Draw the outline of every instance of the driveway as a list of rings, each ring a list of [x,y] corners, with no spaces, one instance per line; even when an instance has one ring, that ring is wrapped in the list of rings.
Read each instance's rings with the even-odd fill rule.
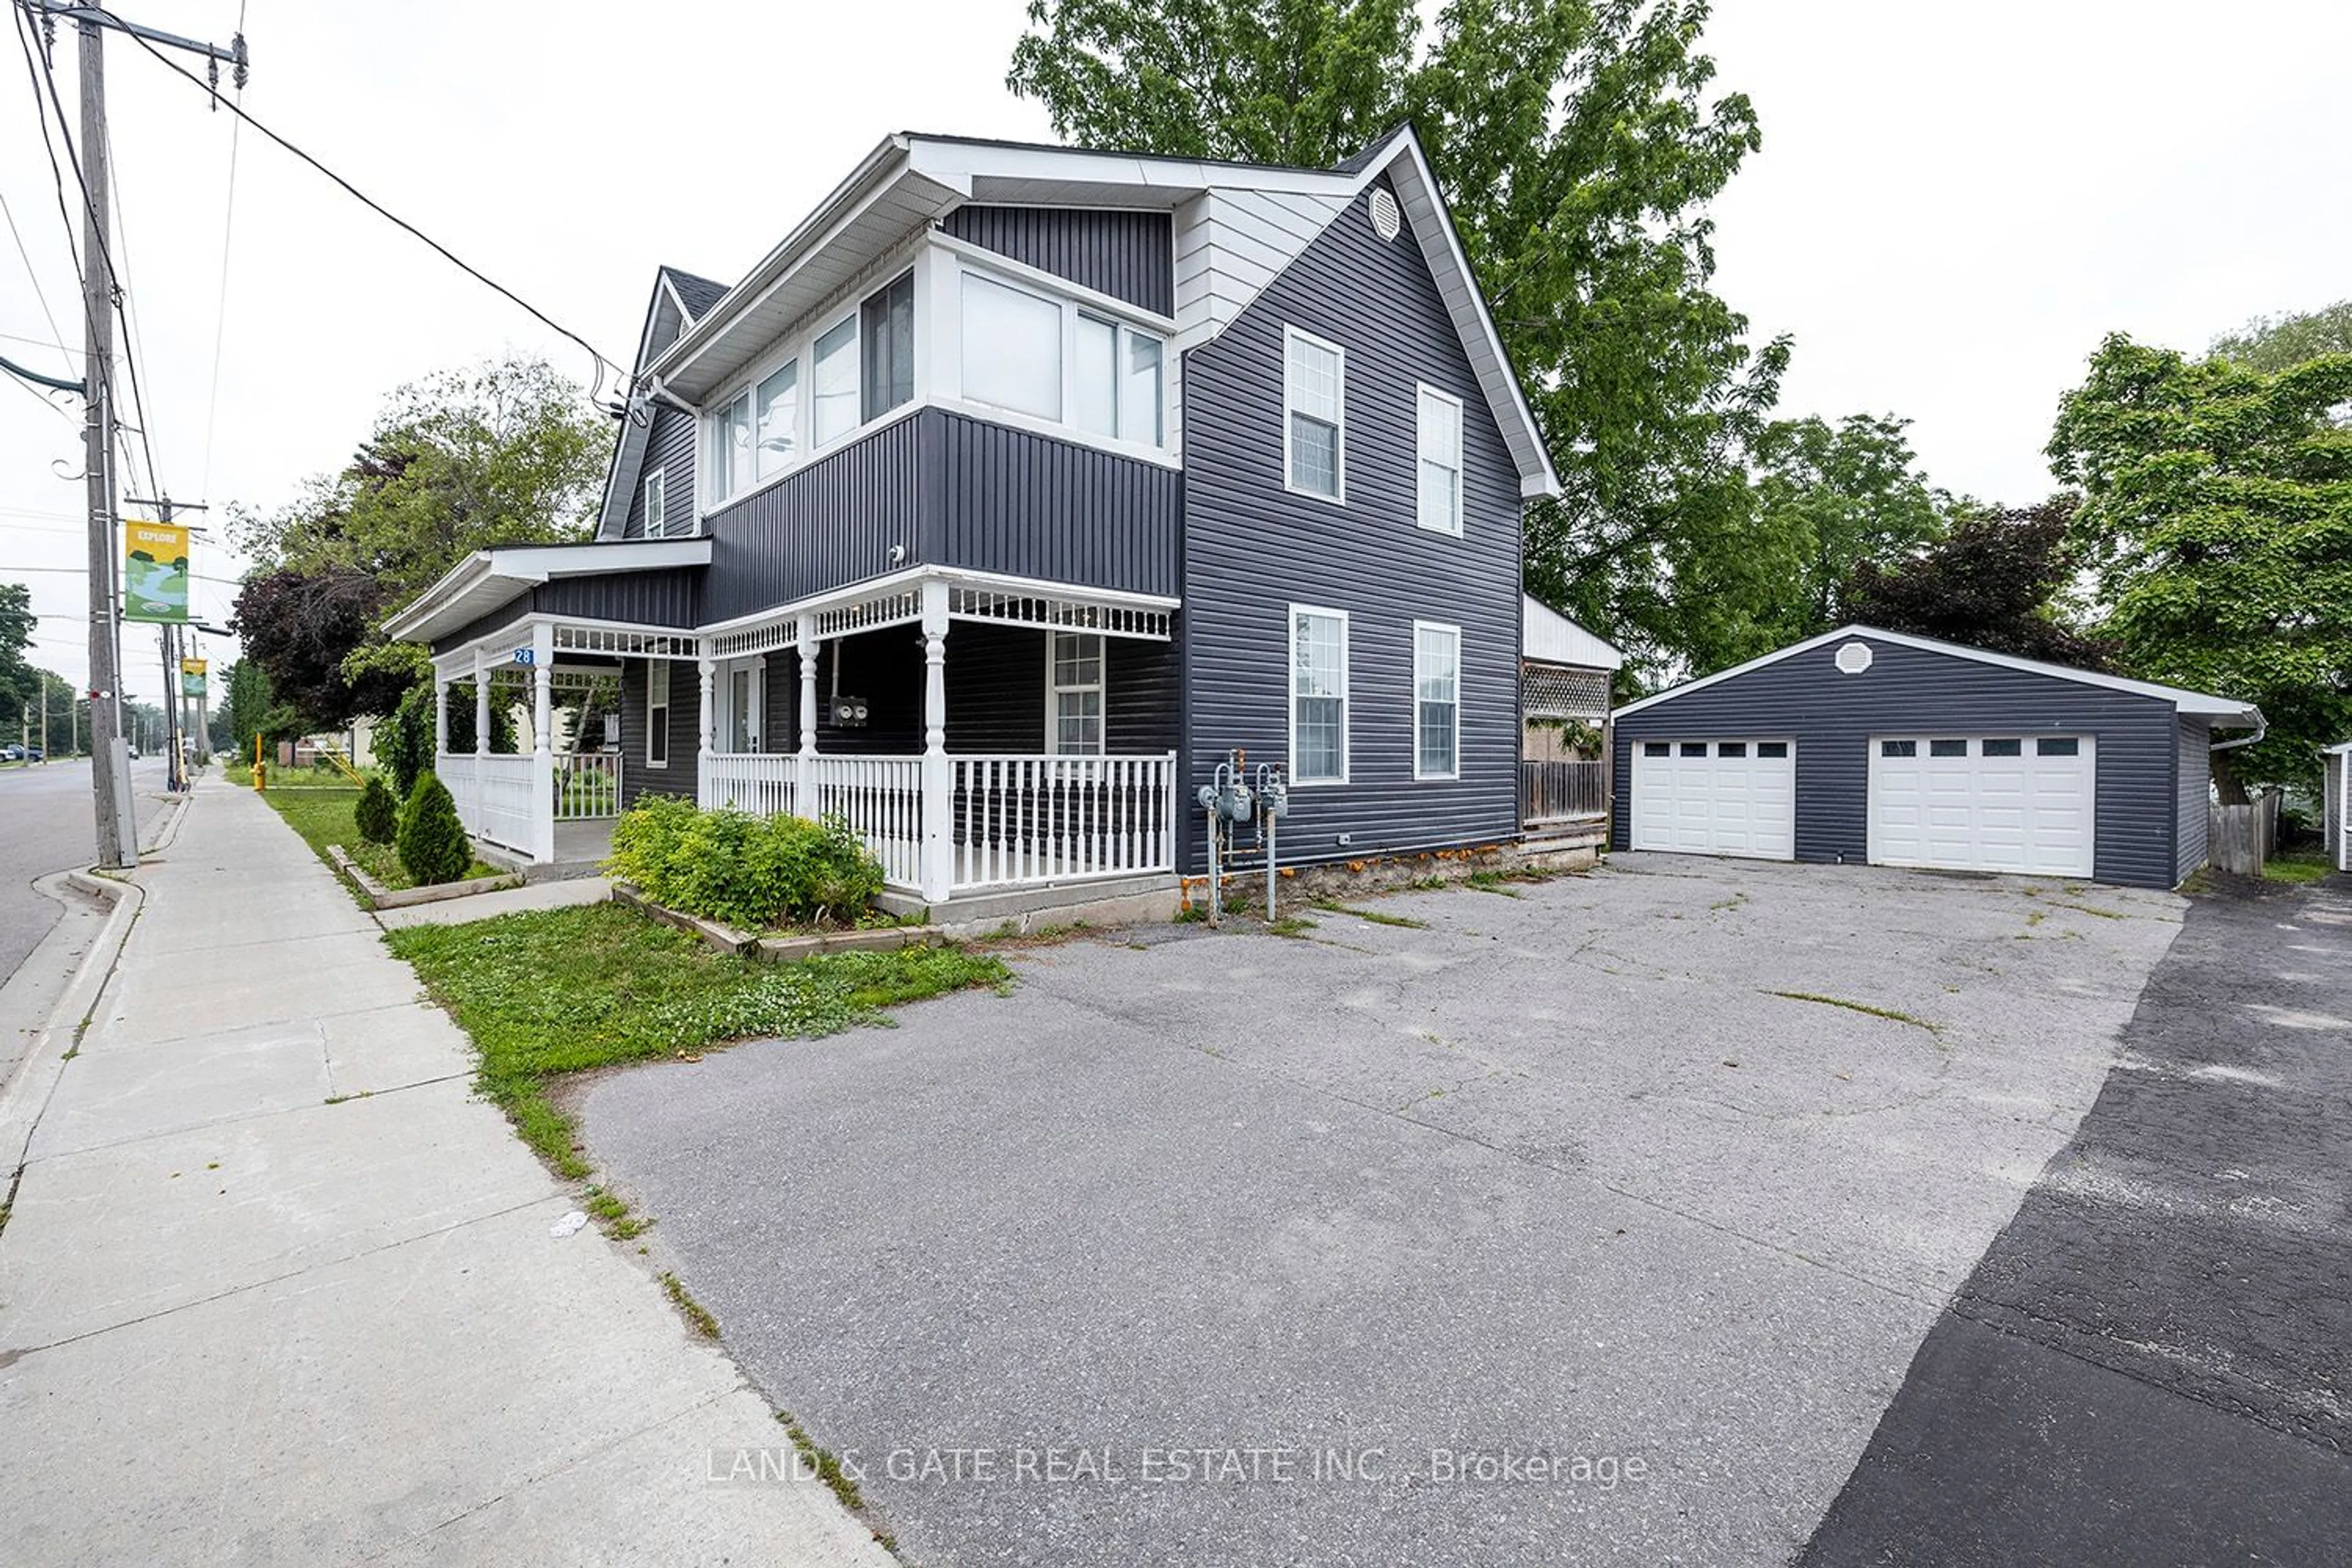
[[[1423,930],[1325,912],[1301,939],[1171,928],[1033,951],[1013,996],[961,995],[907,1010],[897,1026],[815,1042],[770,1042],[604,1079],[580,1097],[588,1142],[610,1178],[660,1219],[650,1240],[724,1324],[727,1344],[761,1389],[853,1463],[911,1560],[922,1563],[1778,1563],[1803,1546],[1851,1473],[1930,1328],[2095,1099],[2149,973],[2181,928],[2183,900],[2081,885],[1624,855],[1601,871],[1500,895],[1465,889],[1365,901]]]

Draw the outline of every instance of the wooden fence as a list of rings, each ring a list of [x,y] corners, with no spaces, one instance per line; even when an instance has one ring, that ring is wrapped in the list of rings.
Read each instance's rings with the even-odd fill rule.
[[[1521,823],[1525,825],[1605,816],[1608,807],[1608,763],[1601,761],[1523,761],[1520,765]]]
[[[2209,818],[2209,855],[2211,864],[2237,875],[2261,877],[2266,860],[2276,847],[2282,792],[2273,790],[2262,793],[2246,805],[2211,805]]]

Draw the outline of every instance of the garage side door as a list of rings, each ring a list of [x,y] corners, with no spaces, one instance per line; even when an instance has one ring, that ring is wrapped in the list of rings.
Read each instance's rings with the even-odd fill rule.
[[[2088,736],[1881,737],[1870,742],[1869,857],[1872,863],[1924,868],[2088,877],[2094,872],[2096,743]]]
[[[1636,742],[1633,760],[1632,848],[1782,859],[1794,858],[1794,745],[1789,741],[1709,740]]]

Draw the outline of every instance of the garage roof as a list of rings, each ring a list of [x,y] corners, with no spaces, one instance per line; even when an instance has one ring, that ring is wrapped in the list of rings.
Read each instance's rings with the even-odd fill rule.
[[[1962,645],[1859,625],[1849,625],[1747,662],[1633,702],[1617,710],[1620,718],[1825,645],[1858,637],[2025,672],[2168,701],[2181,715],[2203,718],[2226,727],[2258,727],[2263,721],[2258,708],[2250,703],[2181,689],[2002,654]]]

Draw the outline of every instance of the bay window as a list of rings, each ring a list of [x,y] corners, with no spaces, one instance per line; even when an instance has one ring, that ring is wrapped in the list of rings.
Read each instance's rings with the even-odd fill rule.
[[[1348,775],[1348,617],[1345,612],[1293,605],[1290,611],[1290,663],[1292,673],[1290,713],[1290,779],[1293,784],[1345,783]]]
[[[1459,776],[1459,736],[1460,628],[1416,620],[1414,624],[1414,778],[1419,779],[1452,779]]]

